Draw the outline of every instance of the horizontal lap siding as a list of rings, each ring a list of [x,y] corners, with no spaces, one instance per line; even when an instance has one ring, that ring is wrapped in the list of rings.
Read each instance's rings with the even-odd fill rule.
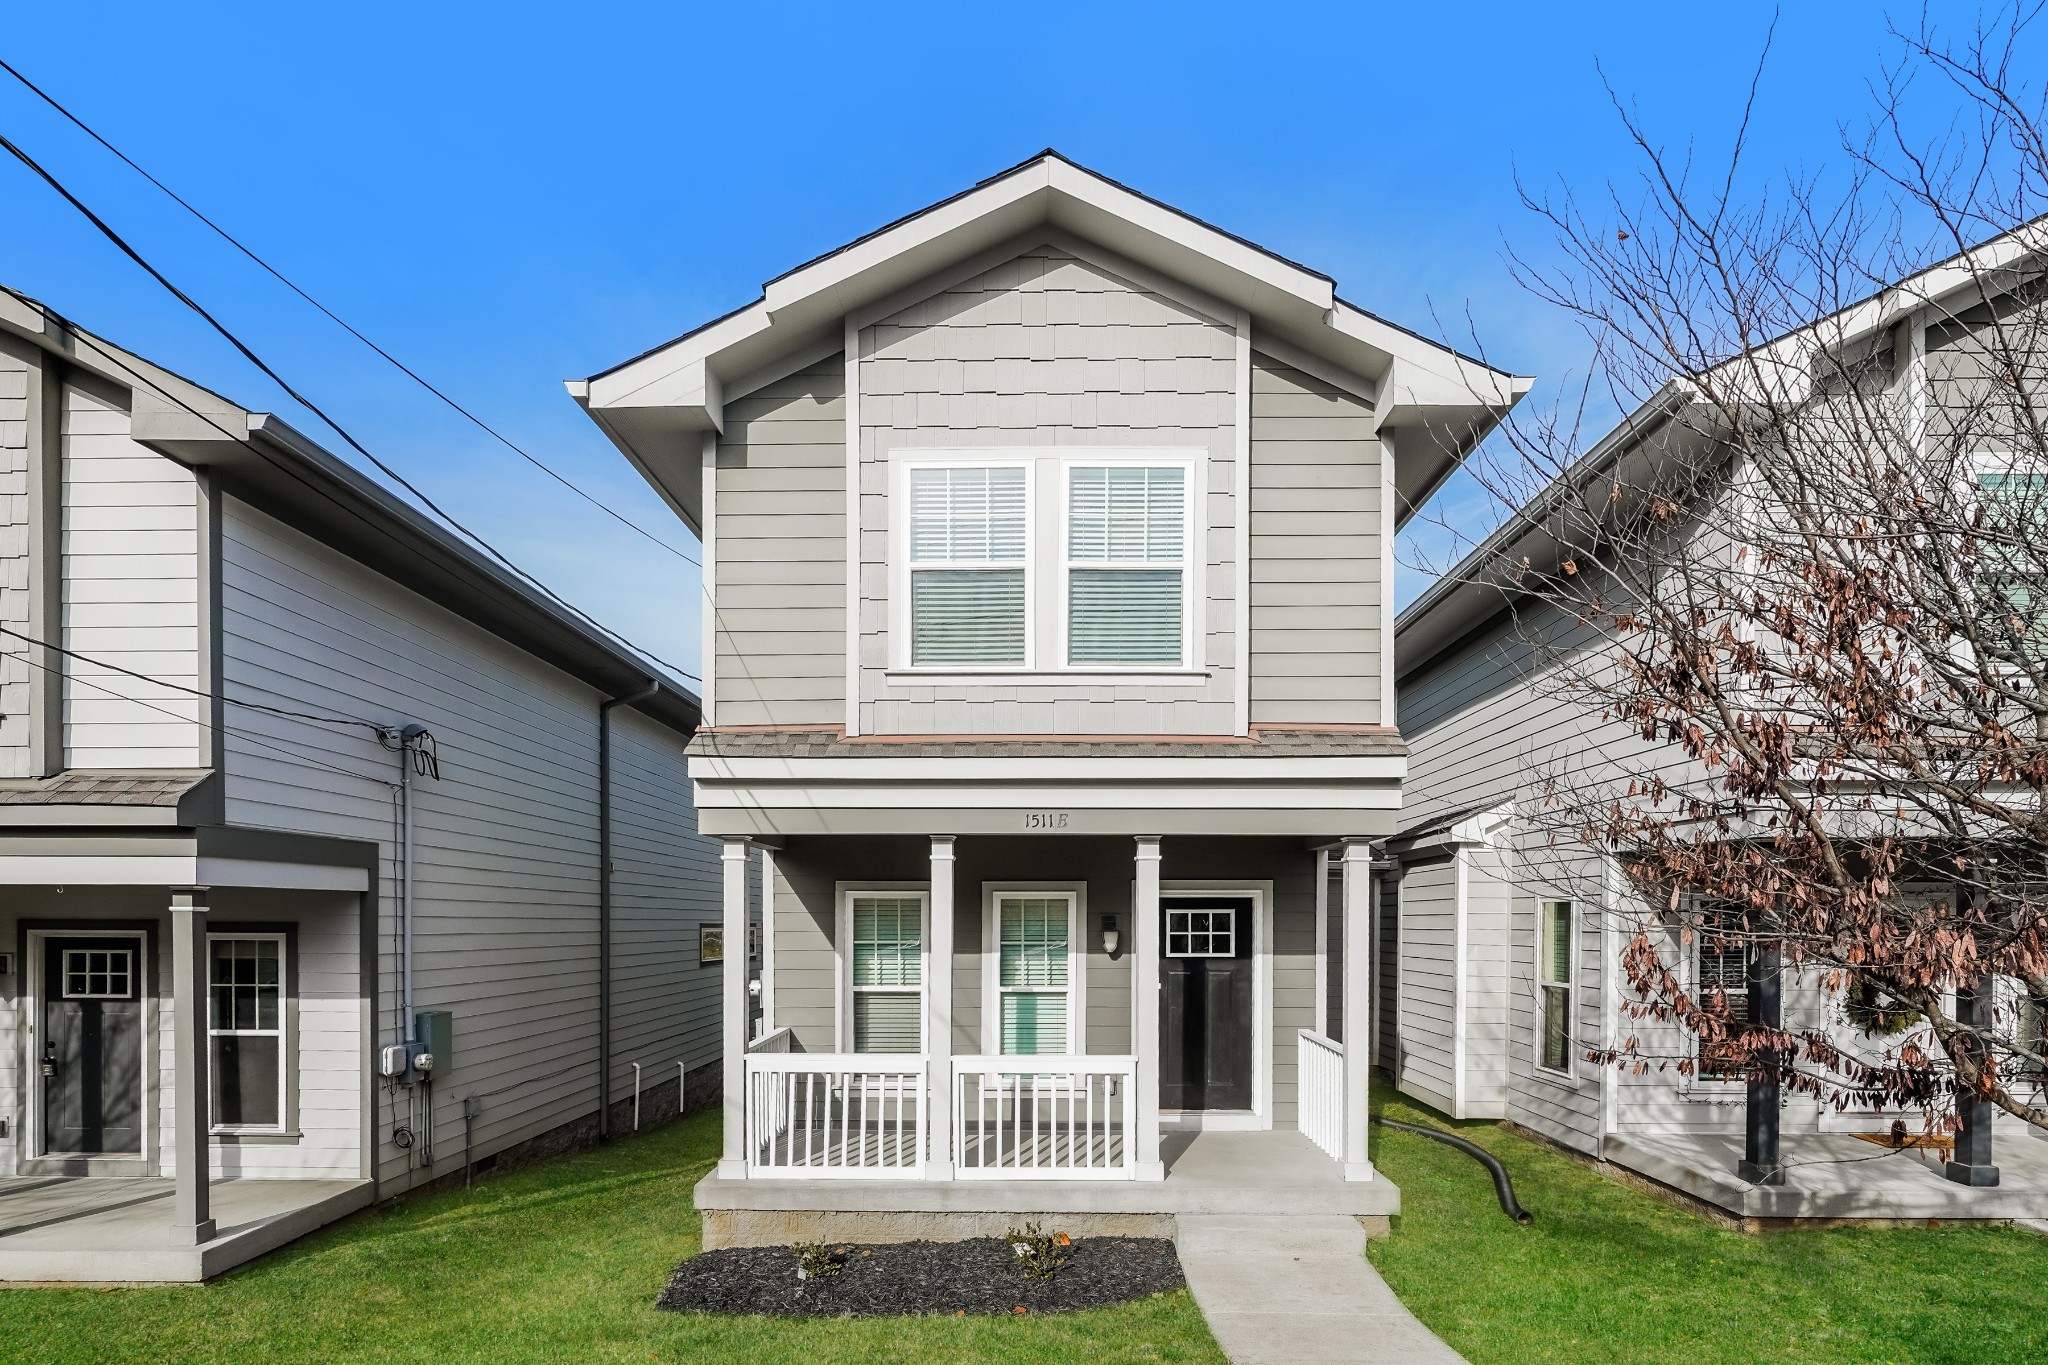
[[[1454,936],[1456,909],[1456,873],[1454,860],[1447,858],[1404,867],[1400,889],[1398,1007],[1402,1043],[1396,1080],[1399,1088],[1449,1112],[1453,1104],[1454,1074]]]
[[[227,499],[223,535],[224,664],[229,696],[289,709],[428,726],[440,745],[441,777],[416,780],[416,1004],[454,1012],[454,1064],[437,1085],[437,1141],[444,1151],[461,1136],[460,1099],[486,1091],[475,1125],[476,1151],[486,1153],[595,1112],[597,1097],[596,702],[592,689],[236,500]],[[236,730],[228,735],[228,817],[233,823],[375,841],[382,845],[382,903],[391,914],[391,793],[397,759],[365,732],[230,708]],[[628,824],[639,877],[664,838],[672,862],[698,863],[683,852],[696,837],[643,795]],[[388,922],[378,936],[381,1011],[373,1026],[380,1042],[398,1035],[396,964]],[[634,766],[642,789],[676,772],[681,736],[658,740],[633,729],[637,743],[662,743],[676,751],[660,764],[643,757]],[[378,1153],[384,1179],[406,1183],[405,1157],[387,1144]],[[702,898],[701,882],[684,876],[665,895],[685,903]]]
[[[0,347],[0,625],[25,633],[32,619],[30,605],[29,417],[29,385],[38,377],[27,361]],[[29,700],[32,666],[26,659],[26,642],[10,637],[0,637],[0,779],[30,776]]]
[[[716,560],[715,720],[722,725],[835,724],[845,720],[846,620],[845,370],[843,358],[835,356],[726,405],[725,430],[718,443],[714,534]]]
[[[860,629],[863,730],[880,733],[1231,733],[1234,729],[1235,619],[1235,332],[1150,289],[1047,246],[1021,255],[863,329],[860,369],[862,578]],[[1206,532],[1205,596],[1195,628],[1210,676],[1199,688],[1177,687],[1166,696],[1144,689],[1042,682],[932,687],[889,683],[889,452],[899,449],[1042,449],[1120,447],[1191,449],[1208,452],[1208,504],[1196,513]],[[1038,507],[1039,527],[1055,525],[1058,508]],[[1041,549],[1057,547],[1056,537],[1040,536]],[[1057,580],[1043,575],[1041,592]]]
[[[1380,722],[1382,597],[1380,444],[1373,433],[1371,408],[1365,401],[1255,352],[1253,359],[1251,406],[1252,669],[1249,712],[1253,724]]]
[[[648,1088],[675,1079],[679,1062],[695,1068],[718,1062],[721,1055],[721,972],[698,964],[699,925],[723,920],[719,843],[696,836],[697,819],[681,747],[673,732],[626,707],[612,711],[612,1042],[614,1099],[631,1094],[633,1062],[643,1065],[642,1084]]]
[[[203,701],[184,689],[202,688],[199,611],[199,491],[192,472],[129,439],[129,415],[97,393],[67,386],[63,395],[63,645],[94,662],[74,658],[65,665],[65,763],[74,768],[200,767],[210,760],[203,750]],[[140,681],[103,665],[132,669],[170,685]]]
[[[1463,851],[1467,869],[1466,924],[1466,991],[1463,1035],[1459,1040],[1466,1064],[1465,1089],[1466,1117],[1503,1117],[1509,1092],[1509,1054],[1512,1043],[1510,1016],[1512,953],[1510,857],[1503,848],[1470,848]]]

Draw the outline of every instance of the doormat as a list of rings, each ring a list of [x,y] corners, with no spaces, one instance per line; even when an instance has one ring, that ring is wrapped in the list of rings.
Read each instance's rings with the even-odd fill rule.
[[[1952,1153],[1955,1145],[1953,1135],[1928,1135],[1924,1134],[1898,1135],[1887,1133],[1859,1133],[1849,1134],[1856,1139],[1882,1147],[1903,1150],[1933,1150]]]
[[[829,1243],[835,1273],[800,1280],[797,1254],[789,1247],[735,1248],[705,1252],[679,1265],[656,1303],[670,1311],[814,1317],[863,1317],[925,1315],[1004,1315],[1067,1312],[1121,1304],[1183,1287],[1185,1282],[1173,1243],[1169,1239],[1104,1236],[1072,1239],[1066,1263],[1050,1281],[1027,1276],[1009,1241],[999,1238],[883,1244]]]

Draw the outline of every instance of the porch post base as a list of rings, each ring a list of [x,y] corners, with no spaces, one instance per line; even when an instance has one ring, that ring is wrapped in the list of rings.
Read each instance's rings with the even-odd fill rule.
[[[721,1158],[716,1165],[715,1172],[717,1178],[723,1180],[743,1180],[747,1178],[747,1170],[744,1158]]]
[[[215,1220],[208,1218],[196,1224],[173,1225],[169,1231],[169,1243],[176,1246],[197,1246],[212,1241],[216,1234],[217,1228]]]
[[[1159,1161],[1147,1162],[1141,1161],[1134,1163],[1133,1174],[1135,1180],[1143,1182],[1163,1182],[1166,1175],[1164,1163]]]
[[[945,1181],[955,1179],[955,1165],[949,1160],[930,1160],[924,1163],[922,1178],[926,1180]]]
[[[1376,1171],[1370,1162],[1345,1162],[1342,1168],[1343,1179],[1348,1182],[1370,1181],[1376,1178]]]
[[[1982,1188],[1996,1187],[2000,1184],[1999,1169],[1996,1165],[1967,1163],[1953,1160],[1944,1165],[1944,1175],[1949,1180],[1966,1186]]]
[[[1765,1186],[1783,1186],[1786,1182],[1786,1174],[1783,1165],[1775,1163],[1760,1164],[1744,1158],[1738,1164],[1737,1173],[1740,1178],[1754,1185]]]

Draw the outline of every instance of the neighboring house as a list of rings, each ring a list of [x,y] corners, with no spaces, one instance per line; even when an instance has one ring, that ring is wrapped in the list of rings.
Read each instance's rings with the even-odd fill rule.
[[[1546,774],[1591,782],[1658,773],[1676,786],[1699,777],[1675,747],[1652,742],[1567,693],[1561,682],[1612,645],[1588,625],[1514,587],[1520,566],[1554,567],[1565,555],[1543,510],[1555,487],[1540,494],[1400,614],[1395,632],[1400,730],[1410,749],[1410,797],[1383,895],[1376,1049],[1399,1089],[1456,1117],[1506,1119],[1562,1146],[1610,1161],[1745,1218],[2041,1217],[2048,1214],[2048,1149],[2033,1144],[2039,1132],[2000,1115],[2003,1187],[1973,1190],[1947,1180],[1934,1156],[1909,1153],[1880,1164],[1854,1134],[1881,1134],[1903,1116],[1918,1130],[1921,1114],[1839,1109],[1809,1096],[1754,1097],[1741,1072],[1700,1057],[1698,1040],[1678,1027],[1625,1016],[1621,956],[1627,926],[1657,919],[1635,903],[1615,863],[1539,827]],[[1966,413],[1984,379],[1972,354],[1989,322],[1976,272],[1938,267],[1829,320],[1825,345],[1856,357],[1902,406],[1921,413]],[[1589,488],[1608,478],[1643,486],[1649,462],[1698,458],[1715,449],[1714,416],[1673,383],[1595,444],[1564,478]],[[1906,1039],[1874,1039],[1853,1024],[1844,1000],[1809,973],[1786,972],[1782,989],[1785,1028],[1826,1033],[1845,1053],[1875,1062]],[[1743,954],[1680,941],[1668,924],[1664,951],[1690,989],[1747,990]],[[1746,1131],[1759,1102],[1775,1106],[1786,1173],[1784,1185],[1758,1184],[1740,1174]],[[1587,1062],[1588,1050],[1616,1047],[1632,1034],[1659,1060],[1690,1054],[1701,1065],[1689,1076],[1671,1064],[1613,1067]],[[1769,344],[1788,355],[1821,342],[1797,332]],[[1905,887],[1907,895],[1951,895],[1951,887]]]
[[[698,837],[683,763],[698,700],[674,678],[509,573],[270,415],[248,412],[11,294],[0,299],[0,883],[0,1279],[162,1280],[208,1276],[353,1209],[507,1155],[548,1152],[677,1106],[682,1063],[700,1100],[718,1085],[717,973],[698,964],[699,926],[717,914],[716,844]]]
[[[761,1035],[745,1034],[746,964],[727,958],[725,1158],[696,1194],[710,1244],[788,1240],[793,1231],[956,1235],[1041,1211],[1149,1220],[1202,1205],[1389,1215],[1398,1204],[1365,1159],[1366,1058],[1340,1022],[1365,1013],[1367,956],[1338,946],[1368,941],[1368,843],[1398,828],[1407,759],[1393,722],[1390,614],[1393,534],[1528,386],[1338,298],[1331,280],[1048,152],[768,282],[759,300],[570,390],[704,541],[704,721],[689,760],[704,831],[724,838],[728,917],[743,904],[750,846],[771,865]]]

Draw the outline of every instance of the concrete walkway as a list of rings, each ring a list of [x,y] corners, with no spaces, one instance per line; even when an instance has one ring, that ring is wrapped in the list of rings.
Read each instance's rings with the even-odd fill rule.
[[[1363,1256],[1364,1232],[1355,1217],[1336,1215],[1180,1215],[1176,1220],[1178,1252],[1191,1290],[1219,1344],[1234,1365],[1322,1365],[1326,1362],[1352,1362],[1358,1365],[1456,1365],[1463,1360],[1405,1308]]]

